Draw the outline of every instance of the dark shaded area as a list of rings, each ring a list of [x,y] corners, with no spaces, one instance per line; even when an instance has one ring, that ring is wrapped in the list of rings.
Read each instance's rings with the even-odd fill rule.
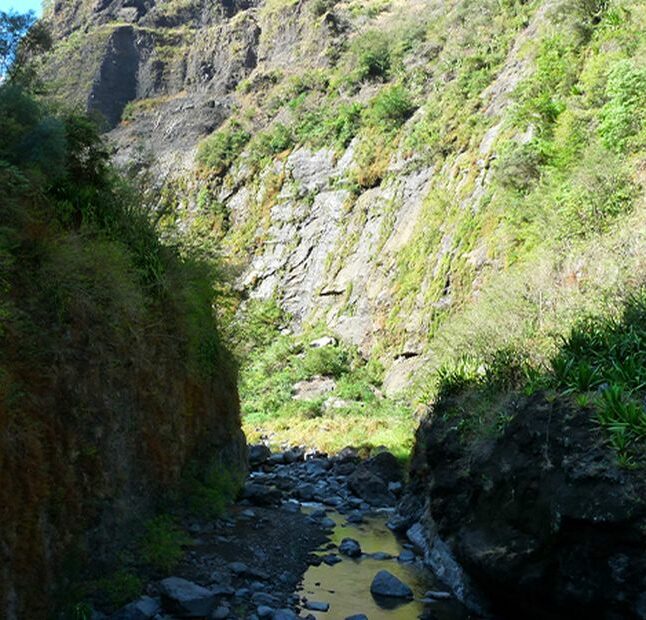
[[[492,599],[505,616],[550,619],[582,616],[602,619],[643,618],[645,614],[646,568],[646,484],[642,470],[619,469],[614,452],[607,446],[595,425],[592,412],[574,407],[566,399],[552,400],[541,393],[530,398],[520,397],[507,405],[511,420],[499,437],[469,439],[458,429],[458,419],[447,415],[460,396],[450,397],[420,429],[412,476],[416,490],[430,501],[430,513],[441,535],[448,543],[465,569]]]

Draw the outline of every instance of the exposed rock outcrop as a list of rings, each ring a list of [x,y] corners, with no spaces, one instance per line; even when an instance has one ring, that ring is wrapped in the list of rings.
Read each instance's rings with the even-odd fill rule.
[[[589,411],[577,409],[561,401],[550,402],[541,395],[517,400],[514,417],[499,438],[466,440],[457,427],[457,419],[444,419],[440,410],[420,428],[412,473],[414,488],[428,500],[427,533],[444,541],[476,585],[481,587],[501,610],[522,610],[525,618],[572,618],[573,614],[602,619],[646,618],[646,482],[641,471],[618,468],[615,455],[598,435]]]

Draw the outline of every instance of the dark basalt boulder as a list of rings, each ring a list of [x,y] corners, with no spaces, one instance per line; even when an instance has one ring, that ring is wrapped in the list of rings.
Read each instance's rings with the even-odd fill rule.
[[[493,438],[470,438],[459,431],[456,418],[443,419],[441,409],[420,427],[411,476],[413,488],[421,499],[428,499],[432,523],[474,582],[491,598],[500,611],[521,612],[525,618],[646,618],[646,478],[643,470],[622,469],[595,422],[593,412],[576,408],[565,400],[549,402],[543,395],[518,398],[514,404],[514,415],[500,436]]]
[[[348,484],[351,490],[359,497],[373,506],[393,506],[396,502],[395,496],[388,488],[389,483],[403,482],[403,471],[400,463],[392,453],[384,451],[369,459],[358,464],[353,472],[348,478]]]

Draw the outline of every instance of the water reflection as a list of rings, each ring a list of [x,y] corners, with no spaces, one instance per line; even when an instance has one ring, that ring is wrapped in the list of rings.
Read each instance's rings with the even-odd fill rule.
[[[402,545],[386,526],[387,515],[379,514],[358,525],[346,523],[342,515],[331,513],[330,517],[338,524],[329,539],[338,545],[346,536],[359,541],[364,554],[384,552],[395,557],[389,560],[378,560],[366,555],[354,560],[341,555],[343,561],[331,566],[325,564],[310,567],[306,573],[299,593],[311,600],[330,603],[330,612],[312,612],[316,618],[331,620],[341,620],[354,614],[364,613],[370,620],[410,620],[422,617],[440,620],[466,620],[472,616],[456,601],[439,601],[430,605],[425,605],[419,601],[428,590],[446,590],[443,586],[435,580],[432,574],[418,563],[406,564],[398,562],[396,557],[403,549]],[[377,572],[384,569],[389,571],[411,587],[415,596],[414,601],[400,601],[396,599],[375,600],[370,592],[370,585]],[[322,548],[321,556],[331,552]]]

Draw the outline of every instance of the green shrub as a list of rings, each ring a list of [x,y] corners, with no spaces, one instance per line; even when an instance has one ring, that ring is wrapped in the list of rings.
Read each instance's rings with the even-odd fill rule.
[[[337,378],[350,371],[351,363],[349,352],[342,347],[332,346],[318,348],[308,349],[303,360],[303,367],[306,373],[311,377],[317,375],[329,376]]]
[[[380,92],[373,100],[370,106],[366,112],[366,115],[370,120],[386,130],[396,130],[402,125],[411,117],[415,110],[416,106],[407,90],[402,85],[394,85],[383,88]]]
[[[199,474],[194,468],[189,468],[185,477],[185,491],[188,498],[188,504],[191,512],[204,518],[215,518],[222,515],[225,510],[235,499],[240,489],[242,482],[241,473],[233,471],[218,463],[213,463],[205,473]]]
[[[142,580],[136,574],[124,569],[122,569],[99,581],[98,585],[99,589],[105,596],[110,606],[114,608],[118,608],[132,601],[141,593],[143,586]]]
[[[145,532],[141,546],[141,559],[156,570],[167,573],[172,570],[183,556],[183,546],[191,541],[177,524],[173,518],[167,515],[161,515],[149,521],[145,527]]]
[[[207,169],[214,174],[219,176],[224,174],[242,151],[250,139],[250,134],[243,129],[237,123],[233,123],[226,129],[219,130],[201,142],[198,148],[197,155],[197,161],[199,165]]]
[[[610,153],[594,151],[583,158],[584,165],[579,166],[577,171],[571,174],[569,182],[556,189],[552,199],[560,221],[562,237],[583,237],[604,231],[617,216],[628,212],[632,207],[636,190],[630,178],[618,161],[614,159]]]
[[[634,139],[643,131],[646,118],[646,68],[636,66],[633,61],[624,60],[615,64],[610,71],[606,89],[607,102],[600,111],[599,135],[607,148],[619,152],[625,151],[630,147],[638,147],[644,143],[643,138],[638,144]]]
[[[579,60],[572,45],[565,42],[564,38],[555,36],[542,41],[536,60],[536,68],[533,74],[521,82],[515,92],[518,105],[514,115],[516,122],[525,125],[532,124],[536,126],[540,134],[550,131],[553,124],[561,113],[566,109],[565,99],[576,78]]]
[[[291,128],[282,123],[277,123],[272,127],[256,136],[250,147],[251,160],[255,162],[260,162],[265,159],[279,154],[293,147],[295,143],[295,138]]]
[[[547,164],[550,158],[551,152],[550,145],[539,139],[524,144],[516,143],[510,143],[506,148],[502,148],[496,166],[496,179],[504,186],[523,192],[529,190],[540,178],[543,166]]]
[[[311,144],[315,146],[328,146],[332,144],[341,149],[346,148],[358,132],[362,124],[362,116],[363,106],[357,102],[347,103],[343,102],[336,107],[325,107],[315,110],[306,112],[299,121],[295,131],[299,142]]]
[[[392,67],[391,48],[391,43],[389,37],[380,31],[376,30],[371,30],[364,34],[353,43],[352,50],[356,59],[356,76],[359,81],[369,80],[376,81],[378,80],[385,81],[390,77]]]

